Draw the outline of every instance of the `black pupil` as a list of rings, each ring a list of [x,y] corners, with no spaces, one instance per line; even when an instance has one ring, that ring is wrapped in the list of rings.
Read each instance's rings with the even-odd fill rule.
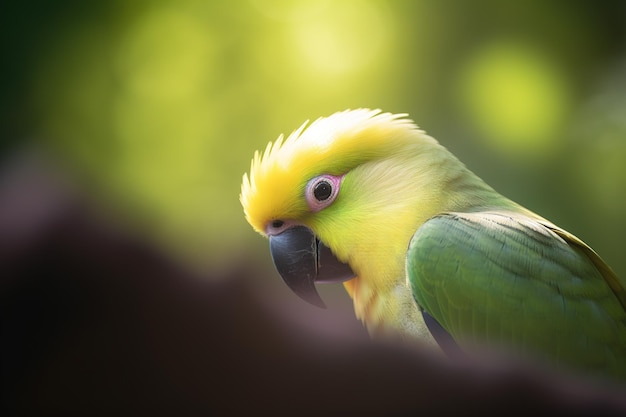
[[[321,181],[314,186],[314,190],[313,192],[315,197],[318,201],[322,201],[326,200],[331,196],[332,192],[332,187],[330,183],[326,181]]]

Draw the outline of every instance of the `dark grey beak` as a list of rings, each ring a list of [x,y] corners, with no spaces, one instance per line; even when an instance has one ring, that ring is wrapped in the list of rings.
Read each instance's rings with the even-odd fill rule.
[[[353,278],[355,274],[347,264],[341,263],[325,245],[307,228],[303,226],[295,226],[284,231],[278,235],[270,236],[270,249],[274,265],[285,282],[294,293],[306,301],[318,307],[326,308],[316,289],[315,282],[323,283],[342,282]]]

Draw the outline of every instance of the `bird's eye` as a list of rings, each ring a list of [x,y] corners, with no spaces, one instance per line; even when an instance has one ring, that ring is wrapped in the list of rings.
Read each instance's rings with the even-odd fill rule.
[[[306,200],[311,211],[316,212],[330,205],[337,197],[343,176],[323,175],[310,180],[306,188]]]
[[[328,199],[332,195],[333,191],[333,187],[327,180],[321,180],[315,184],[313,190],[314,197],[319,201],[323,201]]]

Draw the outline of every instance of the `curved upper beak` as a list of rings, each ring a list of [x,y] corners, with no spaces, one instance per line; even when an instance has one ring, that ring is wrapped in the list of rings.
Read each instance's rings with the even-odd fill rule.
[[[315,283],[342,282],[353,278],[355,274],[348,265],[341,262],[337,259],[328,247],[318,240],[311,230],[303,226],[294,226],[277,235],[270,236],[270,250],[274,265],[285,282],[294,293],[306,301],[321,308],[326,308],[316,289]]]

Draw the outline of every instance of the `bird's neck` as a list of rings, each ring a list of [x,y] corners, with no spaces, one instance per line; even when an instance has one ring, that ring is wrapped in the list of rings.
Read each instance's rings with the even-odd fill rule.
[[[353,301],[356,315],[365,323],[370,333],[374,335],[391,330],[420,337],[429,336],[406,279],[405,263],[408,244],[416,230],[426,221],[437,214],[454,211],[472,211],[487,207],[507,206],[510,202],[492,189],[470,171],[444,148],[437,145],[415,155],[399,155],[397,160],[389,164],[390,174],[403,181],[404,186],[398,186],[397,192],[390,192],[386,195],[387,203],[371,207],[358,232],[351,235],[350,252],[347,257],[358,277],[344,284]],[[395,190],[391,185],[388,190]]]
[[[431,342],[434,346],[436,344],[425,324],[422,315],[414,301],[410,288],[400,280],[393,286],[386,291],[378,292],[368,286],[368,280],[358,277],[344,283],[346,289],[353,299],[356,316],[365,324],[370,335],[375,338],[386,337],[416,338],[422,341]]]

